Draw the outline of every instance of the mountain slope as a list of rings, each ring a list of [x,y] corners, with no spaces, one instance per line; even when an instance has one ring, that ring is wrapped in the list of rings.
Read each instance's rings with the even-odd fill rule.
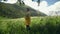
[[[24,5],[20,5],[20,6],[16,4],[9,4],[1,3],[0,1],[0,16],[11,18],[15,18],[24,17],[26,12],[26,8],[29,8],[31,12],[31,16],[37,16],[39,12],[39,16],[46,16],[46,15],[33,9],[29,7]],[[37,12],[38,12],[38,13],[37,14]]]

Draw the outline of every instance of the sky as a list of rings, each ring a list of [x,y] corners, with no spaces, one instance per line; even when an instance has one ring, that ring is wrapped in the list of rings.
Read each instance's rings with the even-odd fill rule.
[[[7,1],[0,0],[2,2],[6,3],[13,4],[17,2],[17,0],[5,0]]]
[[[52,10],[54,14],[53,14],[54,16],[56,10],[56,12],[59,11],[60,11],[60,1],[56,0],[41,0],[40,2],[40,6],[38,6],[37,2],[34,1],[33,3],[31,0],[26,1],[28,0],[23,1],[25,2],[25,4],[35,9],[36,10],[37,10],[46,14],[47,15],[51,15]],[[59,14],[60,14],[60,13],[59,12]]]
[[[42,0],[40,1],[40,5],[39,7],[36,1],[37,0],[31,1],[33,0],[24,0],[25,4],[26,5],[27,5],[33,8],[34,9],[44,13],[47,15],[51,15],[52,13],[50,12],[54,11],[52,12],[59,11],[60,11],[60,0]],[[8,3],[13,4],[17,2],[17,0],[7,0],[9,1],[5,1],[5,3]],[[2,2],[4,2],[3,0]],[[60,14],[60,13],[59,12],[59,14]],[[53,15],[54,15],[54,14],[53,13]]]

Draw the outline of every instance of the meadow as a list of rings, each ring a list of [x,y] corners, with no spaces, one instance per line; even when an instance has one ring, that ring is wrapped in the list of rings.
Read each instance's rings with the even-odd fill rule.
[[[23,22],[25,22],[24,18],[21,18],[11,19],[0,17],[0,34],[60,34],[60,16],[49,16],[47,17],[31,17],[31,22],[30,27],[31,29],[30,30],[26,30],[25,23]]]

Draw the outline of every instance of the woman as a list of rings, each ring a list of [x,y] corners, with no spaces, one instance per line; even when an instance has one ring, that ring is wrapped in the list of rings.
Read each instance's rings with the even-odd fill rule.
[[[29,8],[27,8],[27,11],[25,15],[25,22],[27,30],[30,30],[30,22],[31,24],[30,13]]]

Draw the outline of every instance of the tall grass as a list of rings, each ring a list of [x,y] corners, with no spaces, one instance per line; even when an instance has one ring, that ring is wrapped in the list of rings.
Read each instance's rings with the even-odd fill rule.
[[[60,17],[58,17],[52,16],[54,17],[49,17],[37,18],[39,17],[35,18],[31,18],[31,22],[30,27],[31,29],[30,30],[26,30],[24,22],[24,18],[14,19],[9,19],[5,20],[7,19],[3,20],[0,20],[0,34],[60,34]]]

